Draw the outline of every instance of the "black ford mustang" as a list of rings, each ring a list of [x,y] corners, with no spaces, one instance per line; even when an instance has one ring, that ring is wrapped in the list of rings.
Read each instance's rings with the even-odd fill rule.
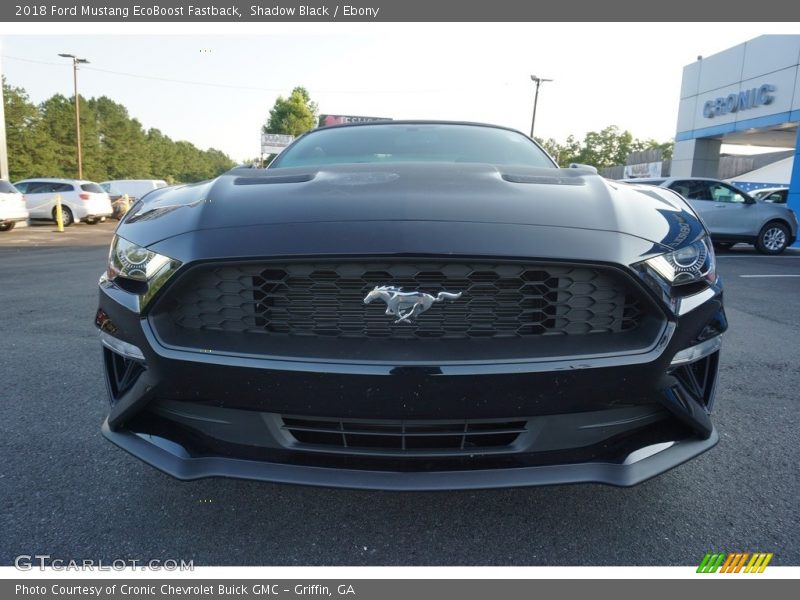
[[[111,409],[102,431],[115,445],[180,479],[225,476],[294,483],[397,490],[471,488],[586,482],[634,485],[712,448],[719,438],[708,416],[713,404],[721,336],[727,326],[713,250],[702,223],[683,200],[670,190],[605,181],[588,168],[559,169],[539,146],[517,131],[479,124],[399,121],[320,128],[300,137],[265,170],[239,169],[207,182],[153,192],[132,208],[118,227],[100,289],[96,324],[100,330]]]

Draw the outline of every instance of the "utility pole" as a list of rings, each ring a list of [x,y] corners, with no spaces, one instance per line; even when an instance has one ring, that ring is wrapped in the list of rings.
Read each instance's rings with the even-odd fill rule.
[[[0,88],[0,179],[9,179],[8,159],[8,155],[4,109],[4,96],[2,88]],[[2,66],[0,63],[0,81],[2,78]]]
[[[80,122],[79,97],[78,93],[77,76],[78,64],[88,64],[89,61],[71,54],[59,53],[58,56],[72,59],[73,67],[74,98],[75,106],[76,130],[76,143],[77,155],[78,179],[83,179],[82,170],[82,156],[81,145]]]
[[[547,79],[538,77],[534,75],[531,75],[531,80],[535,82],[535,96],[534,101],[530,135],[531,139],[535,138],[534,137],[534,129],[536,117],[536,113],[538,101],[539,89],[540,85],[544,82],[552,82],[552,79]]]

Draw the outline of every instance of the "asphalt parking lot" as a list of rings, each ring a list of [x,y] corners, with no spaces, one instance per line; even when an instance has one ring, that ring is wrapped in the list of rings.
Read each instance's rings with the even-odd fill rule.
[[[106,394],[100,370],[100,351],[92,320],[96,304],[96,283],[104,263],[114,221],[94,226],[76,225],[60,235],[50,223],[0,234],[0,394],[3,400],[0,430],[0,564],[10,565],[19,554],[45,554],[64,559],[185,559],[203,565],[697,565],[707,551],[774,551],[773,565],[800,565],[800,503],[799,450],[800,251],[792,250],[779,257],[763,257],[744,245],[719,255],[719,270],[725,280],[730,331],[726,336],[714,419],[721,435],[720,444],[705,455],[632,489],[585,485],[475,492],[393,493],[322,489],[220,479],[181,483],[141,463],[104,440],[99,430],[106,413]]]

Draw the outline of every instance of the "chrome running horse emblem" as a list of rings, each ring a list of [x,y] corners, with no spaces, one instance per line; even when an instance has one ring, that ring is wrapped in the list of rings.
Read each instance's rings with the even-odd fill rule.
[[[413,323],[417,316],[426,311],[435,303],[447,300],[452,301],[459,299],[463,292],[453,293],[441,291],[435,297],[430,294],[419,292],[403,292],[402,288],[391,286],[377,286],[364,297],[364,304],[368,304],[377,299],[381,300],[387,304],[385,314],[398,317],[394,323]]]

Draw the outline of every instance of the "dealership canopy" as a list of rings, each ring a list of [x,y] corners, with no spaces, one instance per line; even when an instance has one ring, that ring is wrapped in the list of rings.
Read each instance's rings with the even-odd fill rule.
[[[789,157],[740,175],[729,180],[730,182],[747,191],[768,187],[774,187],[789,186],[794,162],[794,157]]]
[[[795,158],[798,151],[798,126],[800,122],[800,35],[763,35],[711,56],[703,57],[684,67],[671,172],[672,177],[717,177],[719,172],[720,150],[723,143],[795,149]],[[800,211],[800,160],[790,160],[735,177],[734,182],[765,184],[790,184],[788,206]]]

